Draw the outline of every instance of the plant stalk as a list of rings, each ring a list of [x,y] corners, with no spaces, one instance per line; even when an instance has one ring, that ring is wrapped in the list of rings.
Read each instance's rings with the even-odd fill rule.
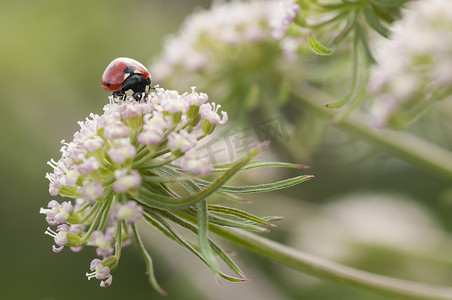
[[[452,153],[445,149],[424,140],[409,133],[387,129],[376,129],[371,126],[365,116],[357,110],[353,114],[337,123],[332,123],[332,125],[355,136],[357,136],[368,143],[375,145],[389,152],[405,161],[448,180],[452,181]],[[337,112],[330,108],[325,107],[324,104],[332,101],[332,96],[318,89],[305,85],[294,85],[291,90],[294,96],[303,106],[326,119],[331,120],[336,116]]]
[[[238,229],[221,227],[216,225],[210,225],[209,229],[214,233],[236,244],[265,257],[296,270],[319,278],[354,287],[370,292],[388,296],[395,299],[438,300],[452,299],[452,288],[432,285],[408,281],[370,273],[342,265],[308,254],[249,232]]]

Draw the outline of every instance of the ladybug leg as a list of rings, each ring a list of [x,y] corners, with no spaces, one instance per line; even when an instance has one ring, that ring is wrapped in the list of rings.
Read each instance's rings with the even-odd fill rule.
[[[142,76],[139,74],[133,74],[128,77],[123,84],[121,88],[121,89],[117,91],[123,95],[124,95],[132,97],[136,100],[139,101],[144,98],[143,95],[148,93],[151,82],[151,80]]]
[[[126,96],[126,95],[123,91],[119,90],[117,91],[112,93],[113,98],[116,99],[121,100],[125,100]]]
[[[132,95],[132,97],[137,101],[141,101],[139,100],[144,99],[145,93],[139,93],[137,92]]]

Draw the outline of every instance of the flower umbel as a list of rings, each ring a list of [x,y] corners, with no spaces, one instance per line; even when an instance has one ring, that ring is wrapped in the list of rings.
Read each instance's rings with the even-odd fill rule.
[[[227,122],[227,113],[217,114],[221,106],[207,103],[207,94],[198,94],[195,90],[181,95],[177,92],[158,88],[140,102],[130,99],[121,100],[111,97],[109,104],[105,105],[103,115],[92,114],[83,122],[79,122],[80,130],[74,134],[74,139],[70,142],[63,141],[62,156],[58,161],[51,160],[49,164],[54,170],[46,175],[50,182],[49,191],[52,196],[60,196],[75,199],[75,205],[66,200],[60,204],[55,200],[50,201],[47,209],[41,208],[40,213],[45,214],[49,226],[57,226],[56,231],[48,228],[46,233],[54,238],[53,252],[60,253],[66,245],[76,252],[87,246],[93,246],[101,260],[96,258],[92,262],[87,277],[101,280],[100,286],[107,287],[112,284],[112,274],[118,264],[122,248],[130,243],[131,237],[135,236],[146,261],[151,283],[159,292],[164,293],[155,279],[150,258],[141,240],[137,222],[141,220],[151,225],[195,254],[217,274],[228,280],[245,281],[244,275],[226,253],[208,238],[208,223],[253,230],[266,231],[262,226],[270,226],[272,217],[260,218],[240,210],[207,203],[207,198],[219,193],[230,199],[234,198],[227,190],[223,190],[225,182],[243,168],[262,167],[266,164],[250,165],[249,161],[262,150],[263,144],[237,162],[220,166],[211,165],[206,157],[200,157],[196,150],[198,142],[212,133],[217,126]],[[241,187],[231,192],[255,192],[287,187],[308,180],[312,176],[300,176],[267,185]],[[199,248],[195,248],[182,237],[166,220],[170,221],[190,230],[198,236]],[[219,271],[214,255],[218,255],[239,277],[234,278]],[[213,180],[208,181],[195,177],[211,175]],[[172,189],[177,186],[186,192],[177,193]],[[190,224],[185,218],[194,218],[194,224]],[[281,166],[300,167],[297,165],[281,164]]]
[[[403,125],[415,118],[431,106],[434,101],[445,99],[452,94],[452,5],[450,1],[444,0],[433,0],[431,1],[416,1],[410,4],[407,9],[403,11],[403,17],[392,28],[391,39],[382,41],[380,45],[378,56],[380,60],[380,64],[374,67],[371,74],[369,90],[375,97],[371,112],[376,127],[393,126],[397,127]]]
[[[205,90],[221,104],[227,105],[234,120],[252,117],[259,120],[259,113],[244,113],[260,107],[266,107],[262,111],[276,111],[283,101],[281,83],[288,70],[298,58],[297,48],[289,46],[295,41],[285,35],[291,21],[299,12],[299,6],[291,1],[286,2],[282,5],[277,1],[236,1],[214,3],[209,10],[197,11],[186,19],[179,34],[168,39],[160,56],[151,68],[155,71],[154,81],[176,89],[194,84]],[[207,102],[202,113],[211,124],[225,122],[226,117],[216,113],[216,107]],[[200,101],[198,97],[193,98],[189,93],[188,97],[194,101]],[[206,131],[211,127],[206,122]],[[271,117],[265,114],[265,118]]]

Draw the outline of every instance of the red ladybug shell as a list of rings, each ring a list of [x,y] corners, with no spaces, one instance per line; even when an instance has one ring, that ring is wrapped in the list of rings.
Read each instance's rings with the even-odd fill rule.
[[[102,79],[102,87],[106,90],[111,92],[115,92],[119,90],[123,84],[126,78],[133,74],[139,74],[146,78],[150,78],[150,74],[144,65],[133,59],[124,57],[120,57],[115,59],[108,65],[103,74]]]

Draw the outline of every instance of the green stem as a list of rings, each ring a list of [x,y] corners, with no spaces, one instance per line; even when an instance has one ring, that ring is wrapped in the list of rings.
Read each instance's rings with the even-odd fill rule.
[[[377,146],[390,152],[399,158],[439,176],[452,181],[452,153],[445,149],[430,143],[420,138],[405,132],[383,129],[379,130],[372,128],[364,115],[356,110],[352,115],[338,123],[332,124],[336,127],[356,136],[369,143]],[[324,118],[332,120],[337,113],[330,109],[324,107],[324,103],[328,103],[333,97],[322,91],[307,85],[299,85],[293,84],[292,89],[293,95],[303,106]]]
[[[233,243],[291,268],[316,277],[362,289],[372,292],[392,297],[397,299],[438,300],[452,299],[452,288],[431,285],[403,280],[370,273],[345,266],[305,253],[254,234],[249,232],[238,229],[227,228],[211,224],[209,226],[210,231],[232,242]],[[183,218],[191,222],[196,222],[196,218],[179,212],[178,216]]]

